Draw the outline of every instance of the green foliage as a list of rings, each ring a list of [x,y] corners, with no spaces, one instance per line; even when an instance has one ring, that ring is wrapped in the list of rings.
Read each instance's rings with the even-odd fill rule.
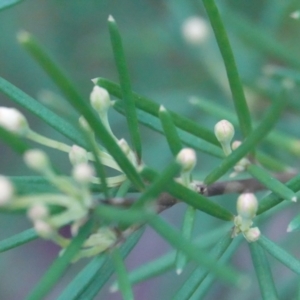
[[[17,248],[40,238],[59,247],[56,258],[41,278],[25,297],[29,300],[45,299],[54,289],[58,300],[110,299],[107,293],[110,278],[115,274],[117,279],[110,287],[110,293],[120,290],[123,299],[135,299],[134,285],[159,276],[173,276],[167,273],[182,274],[167,288],[155,288],[151,299],[215,299],[214,288],[228,299],[276,299],[285,291],[282,279],[272,272],[279,264],[300,275],[300,261],[293,253],[299,248],[298,239],[282,244],[282,231],[272,218],[290,207],[296,211],[300,187],[299,166],[296,160],[300,155],[300,143],[296,133],[299,123],[293,114],[299,114],[299,57],[276,37],[293,27],[289,13],[300,8],[291,0],[285,5],[270,0],[258,5],[265,15],[259,16],[251,9],[259,21],[244,18],[242,13],[232,9],[231,0],[216,4],[214,0],[202,0],[202,4],[191,1],[166,1],[164,14],[172,20],[168,33],[162,31],[162,24],[145,24],[142,15],[138,17],[142,27],[135,29],[144,36],[138,39],[125,25],[124,17],[132,18],[135,9],[140,13],[151,14],[142,4],[122,2],[116,11],[119,26],[110,14],[105,33],[110,39],[112,51],[108,47],[109,42],[101,37],[101,52],[93,46],[85,58],[105,57],[108,68],[96,66],[97,78],[92,80],[98,103],[88,102],[81,86],[70,79],[58,59],[52,57],[52,50],[26,31],[20,31],[17,37],[20,44],[48,76],[61,95],[52,95],[49,102],[36,100],[20,83],[13,84],[0,77],[0,91],[6,98],[54,129],[53,139],[34,131],[36,126],[15,110],[0,107],[0,139],[38,175],[26,175],[24,164],[20,166],[22,176],[11,176],[15,170],[9,170],[9,176],[0,176],[0,213],[9,218],[26,216],[31,223],[30,227],[0,241],[0,253]],[[169,252],[132,270],[126,266],[126,256],[139,260],[144,251],[148,233],[143,233],[146,226],[152,230],[173,249]],[[158,214],[178,204],[187,206],[181,232]],[[234,141],[228,140],[228,149],[224,152],[218,140],[226,139],[228,127],[221,128],[217,139],[213,130],[214,124],[222,119],[231,122],[235,130]],[[57,156],[42,151],[46,146],[64,153],[69,155],[71,170],[58,169]],[[80,260],[82,268],[70,274],[70,281],[61,288],[57,285],[72,264]],[[292,218],[286,213],[287,232],[296,231],[300,226],[299,212]],[[110,74],[114,63],[119,83],[106,79],[106,73]],[[0,11],[22,1],[0,1]],[[254,272],[239,271],[241,263],[248,266],[252,263]],[[120,134],[114,119],[128,125]],[[81,46],[89,42],[88,34],[79,37]],[[98,3],[99,7],[115,11],[114,5]],[[294,299],[298,289],[293,286],[287,298]],[[155,78],[152,73],[152,62],[160,66]],[[92,4],[85,3],[80,6],[82,17],[86,14],[85,8]],[[70,47],[70,59],[73,63],[76,47]],[[197,95],[190,98],[189,104],[184,102],[187,93]],[[160,90],[158,85],[169,84],[169,90]],[[250,252],[240,253],[246,249],[240,244],[248,244]],[[29,255],[35,256],[39,249],[32,248]],[[268,240],[269,228],[276,241]],[[153,36],[158,32],[162,35],[154,43]],[[283,66],[277,66],[269,58],[278,60]],[[122,116],[111,115],[110,107]],[[59,3],[56,7],[71,5],[75,3]],[[94,28],[97,33],[103,28],[97,24]],[[29,75],[24,82],[25,86],[32,79]],[[62,134],[61,141],[57,141],[56,133]],[[0,19],[12,9],[0,13]],[[66,227],[70,229],[70,234],[63,233]],[[79,125],[74,119],[80,115]],[[148,54],[150,62],[142,56]],[[243,261],[236,265],[239,256]],[[294,277],[288,280],[291,287]],[[181,156],[186,147],[191,148]],[[193,266],[193,272],[185,272]],[[155,61],[161,54],[163,59]],[[9,64],[16,64],[11,58]]]

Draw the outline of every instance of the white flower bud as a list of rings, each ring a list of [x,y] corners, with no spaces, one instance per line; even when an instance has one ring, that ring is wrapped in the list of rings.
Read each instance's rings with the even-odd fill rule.
[[[111,104],[110,97],[108,93],[105,89],[95,85],[90,95],[90,101],[92,106],[99,114],[103,114],[107,113],[108,109],[109,109]]]
[[[185,172],[191,172],[194,168],[196,164],[196,160],[197,160],[195,151],[193,149],[189,148],[183,148],[178,154],[176,158],[176,161],[182,166],[182,170]]]
[[[4,127],[7,130],[20,135],[24,134],[29,128],[26,118],[18,110],[14,108],[0,107],[0,126]]]
[[[231,146],[232,148],[232,150],[236,150],[242,143],[243,142],[237,140],[233,142]]]
[[[237,209],[238,215],[242,217],[242,219],[250,220],[254,218],[256,214],[258,207],[258,202],[254,194],[250,193],[244,193],[239,196],[237,202]]]
[[[300,11],[298,10],[293,12],[290,14],[291,19],[292,18],[295,19],[299,19],[300,17]]]
[[[52,237],[53,236],[55,232],[51,226],[46,222],[42,220],[38,220],[34,222],[34,228],[37,234],[42,237],[47,239]]]
[[[75,166],[74,167],[72,173],[73,178],[78,182],[86,184],[90,182],[95,174],[94,169],[92,166],[86,163],[82,163]]]
[[[2,206],[8,204],[12,198],[14,194],[14,189],[12,183],[4,176],[0,176],[0,206]]]
[[[220,143],[226,156],[228,156],[232,152],[231,148],[230,143],[234,135],[234,128],[232,124],[229,121],[225,120],[221,120],[215,125],[214,130],[215,135],[217,139]]]
[[[24,160],[27,166],[36,171],[42,172],[48,169],[49,169],[50,165],[48,157],[44,151],[37,149],[33,149],[25,152],[24,156]]]
[[[91,127],[90,126],[86,120],[82,115],[79,119],[79,123],[82,129],[86,130],[87,131],[92,131]]]
[[[83,148],[76,145],[73,145],[69,153],[69,158],[72,165],[77,165],[81,163],[87,163],[88,161],[88,155],[87,151]]]
[[[187,42],[191,44],[200,44],[204,42],[207,38],[209,33],[209,29],[207,21],[205,19],[198,17],[194,16],[196,17],[190,17],[183,22],[181,30],[183,36],[186,41]]]
[[[42,204],[37,204],[29,208],[28,213],[27,211],[27,216],[33,221],[42,220],[48,217],[49,216],[49,212],[48,208],[44,205]]]
[[[254,242],[258,240],[261,234],[261,233],[258,227],[253,227],[255,228],[251,228],[243,233],[248,242]]]

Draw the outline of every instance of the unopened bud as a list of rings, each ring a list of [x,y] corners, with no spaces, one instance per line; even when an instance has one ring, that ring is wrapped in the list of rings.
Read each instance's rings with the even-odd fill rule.
[[[4,176],[0,176],[0,206],[2,206],[8,204],[12,198],[14,194],[14,189],[12,183]]]
[[[230,143],[234,135],[234,128],[232,124],[229,121],[225,120],[221,120],[216,124],[214,128],[214,132],[216,137],[220,143],[226,156],[228,156],[231,152],[231,150]]]
[[[53,236],[55,232],[53,228],[46,222],[42,220],[38,220],[34,222],[34,228],[38,235],[42,237],[48,239],[46,238],[51,238]]]
[[[109,109],[111,104],[110,97],[106,89],[102,88],[98,86],[94,86],[94,87],[90,95],[90,101],[93,108],[100,114],[105,114],[108,110]]]
[[[254,218],[256,214],[258,207],[258,202],[254,194],[250,193],[244,193],[239,196],[237,202],[237,209],[238,215],[242,217],[244,219],[250,220]]]
[[[92,131],[91,127],[90,126],[86,120],[82,115],[79,119],[79,123],[82,129],[86,130],[87,131]]]
[[[92,166],[86,163],[82,163],[75,166],[74,167],[72,173],[73,178],[78,182],[86,184],[90,182],[95,174],[94,169]]]
[[[207,38],[209,32],[209,28],[206,20],[202,18],[198,17],[188,17],[190,18],[186,19],[182,25],[182,34],[184,38],[188,43],[193,44],[200,44],[204,42]]]
[[[37,149],[33,149],[25,152],[24,156],[24,160],[27,166],[36,171],[42,172],[46,170],[50,167],[50,165],[48,157],[44,151]]]
[[[72,165],[77,165],[81,163],[87,163],[88,161],[88,155],[87,151],[83,148],[76,145],[73,145],[69,153],[69,158]]]
[[[49,212],[48,208],[44,205],[42,204],[37,204],[29,208],[28,213],[27,211],[27,216],[33,221],[42,220],[48,217],[49,216]]]
[[[183,148],[178,154],[176,158],[176,160],[182,167],[183,172],[191,172],[194,168],[196,164],[196,160],[197,160],[195,151],[193,149],[189,148]]]
[[[20,135],[24,134],[29,128],[27,121],[23,114],[18,111],[18,110],[14,108],[0,107],[0,126],[4,127],[7,130]]]
[[[255,228],[250,228],[250,229],[244,232],[244,235],[248,242],[254,242],[258,240],[261,234],[261,233],[258,227],[253,227]]]
[[[243,142],[237,140],[233,142],[231,146],[232,148],[232,150],[236,150],[242,143]]]

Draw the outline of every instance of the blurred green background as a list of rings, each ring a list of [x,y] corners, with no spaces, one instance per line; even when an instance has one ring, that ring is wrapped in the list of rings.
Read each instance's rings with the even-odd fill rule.
[[[171,109],[204,125],[212,130],[218,119],[210,116],[191,105],[188,101],[191,96],[199,96],[233,109],[223,64],[213,35],[209,26],[207,38],[198,45],[189,43],[182,34],[182,27],[187,18],[195,16],[206,17],[201,1],[172,1],[144,0],[139,1],[93,0],[24,0],[20,4],[0,12],[0,75],[33,97],[45,101],[44,91],[50,91],[61,97],[58,90],[47,76],[17,42],[16,35],[22,28],[33,34],[63,68],[76,85],[83,96],[88,100],[92,85],[91,79],[99,76],[118,81],[107,26],[107,15],[113,15],[119,26],[123,39],[125,51],[134,90],[153,99]],[[286,65],[285,61],[258,48],[246,34],[239,31],[239,21],[245,19],[269,37],[273,37],[286,47],[287,52],[299,53],[300,21],[289,17],[290,13],[300,8],[299,1],[283,0],[226,0],[218,0],[217,3],[224,18],[242,79],[245,84],[248,100],[253,116],[259,119],[270,102],[266,94],[274,92],[277,84],[263,74],[262,69],[269,64]],[[38,241],[0,255],[0,299],[9,300],[23,299],[38,280],[57,253],[57,248],[49,243]],[[160,170],[171,160],[171,154],[163,137],[141,126],[145,162]],[[135,290],[137,299],[169,299],[182,280],[173,273],[166,277],[157,279],[137,286]],[[128,265],[132,268],[166,251],[169,247],[149,230],[129,258]],[[25,168],[21,158],[11,153],[10,149],[1,143],[0,147],[0,173],[7,175],[18,175],[33,174]],[[0,215],[0,235],[1,239],[30,226],[26,219],[20,216],[11,216]],[[42,134],[69,143],[66,139],[45,125],[35,117],[20,108],[28,118],[31,128]],[[284,130],[298,136],[299,121],[296,114],[289,111],[277,126]],[[116,113],[111,111],[110,118],[113,130],[119,138],[128,138],[125,119]],[[198,178],[217,165],[220,161],[199,152],[197,168]],[[48,152],[64,173],[70,172],[70,166],[65,154],[60,154],[50,149]],[[201,215],[194,233],[203,233],[206,229],[215,227],[219,222]],[[169,221],[179,226],[184,206],[179,205],[164,214]],[[60,290],[72,277],[82,265],[80,263],[71,269],[48,299],[55,299]],[[294,159],[277,149],[266,146],[269,152],[281,158],[294,167],[298,164]],[[214,299],[222,294],[222,299],[233,299],[230,291],[224,292],[224,287],[220,285],[209,295],[208,299]],[[65,116],[75,115],[71,108],[64,104],[53,108]],[[18,107],[11,101],[0,94],[0,106]],[[107,289],[96,299],[120,299],[120,295],[109,295]],[[235,196],[223,197],[229,205],[234,210]],[[261,86],[266,87],[267,93],[257,93]],[[292,100],[297,104],[297,86]],[[244,257],[242,252],[235,257]],[[241,137],[238,131],[236,136]]]

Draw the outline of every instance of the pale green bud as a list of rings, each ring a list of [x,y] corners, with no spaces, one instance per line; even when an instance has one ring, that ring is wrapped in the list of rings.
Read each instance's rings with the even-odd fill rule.
[[[243,233],[248,242],[254,242],[258,240],[261,234],[261,233],[258,227],[253,227],[255,228],[251,228]]]
[[[196,157],[196,153],[193,149],[189,148],[183,148],[178,154],[176,158],[176,160],[182,167],[182,171],[185,172],[191,172],[194,168],[195,167],[197,158]]]
[[[252,220],[255,216],[258,208],[258,202],[254,194],[250,193],[244,193],[239,196],[237,202],[237,210],[239,217],[240,215],[242,219]]]
[[[192,44],[200,44],[206,41],[209,33],[209,28],[208,24],[206,20],[197,16],[193,17],[190,17],[186,19],[182,25],[182,34],[187,43]]]
[[[14,188],[11,182],[4,176],[0,176],[0,206],[3,206],[9,204],[14,195]]]
[[[73,145],[69,153],[69,158],[72,165],[77,165],[81,163],[87,163],[88,161],[88,155],[87,151],[83,148],[76,145]]]
[[[82,164],[75,165],[73,169],[72,174],[73,177],[77,182],[85,184],[90,183],[93,178],[93,177],[95,174],[94,168],[90,165],[86,163],[80,163]]]
[[[46,222],[42,220],[38,220],[34,222],[34,228],[37,234],[42,237],[47,239],[52,237],[55,233],[55,232],[51,225],[50,225]]]
[[[7,130],[12,132],[16,134],[20,134],[21,135],[25,133],[29,128],[27,121],[23,114],[18,111],[18,110],[14,108],[0,107],[0,126],[4,127]]]
[[[230,143],[234,135],[234,128],[232,124],[229,121],[225,120],[221,120],[215,125],[214,130],[215,135],[217,139],[220,143],[226,156],[228,156],[232,152],[231,150]]]
[[[49,211],[47,207],[45,205],[41,204],[35,204],[34,206],[30,207],[27,213],[27,216],[33,221],[42,220],[48,217],[49,215]]]
[[[24,156],[24,160],[27,166],[36,171],[41,172],[48,170],[50,166],[50,163],[48,157],[44,151],[37,149],[33,149],[25,152]]]
[[[105,89],[95,85],[90,95],[90,101],[93,108],[101,115],[107,113],[108,109],[109,109],[111,104],[110,97],[108,93]]]

